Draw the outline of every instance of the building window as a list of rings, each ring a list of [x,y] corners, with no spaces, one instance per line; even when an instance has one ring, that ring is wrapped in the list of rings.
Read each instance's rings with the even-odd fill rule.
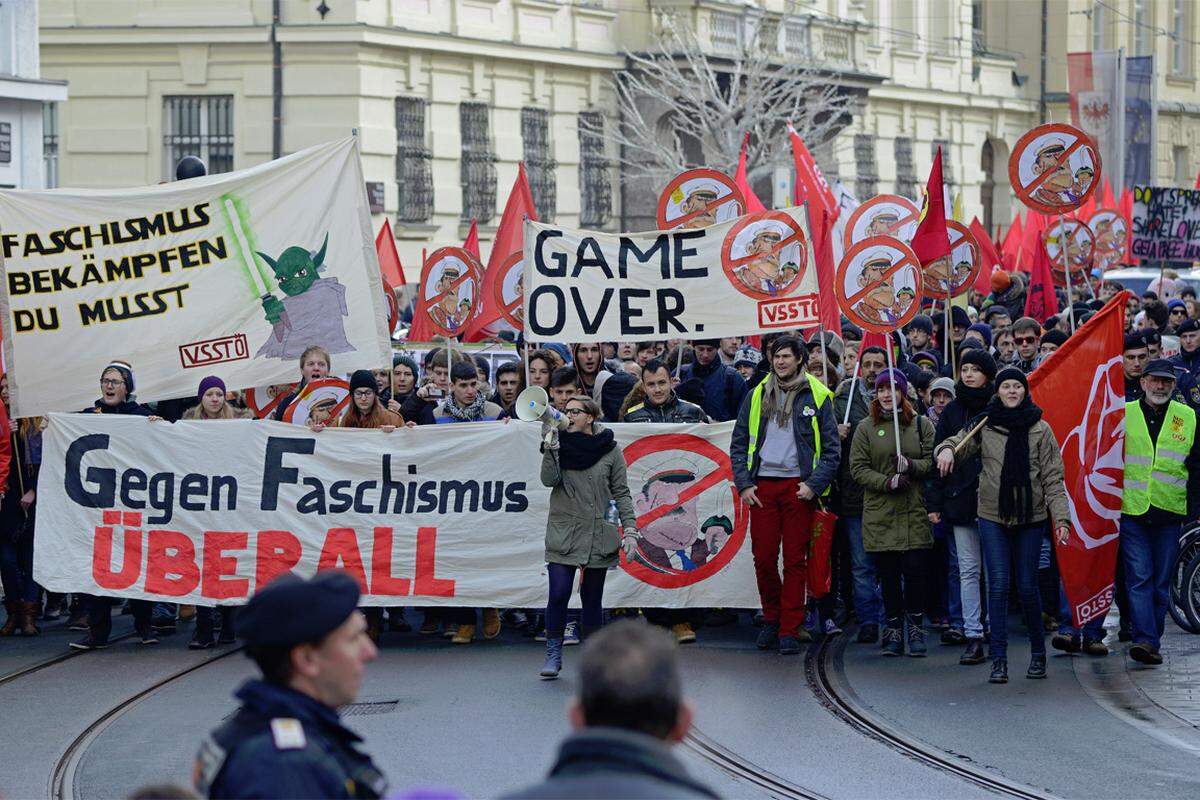
[[[741,17],[737,14],[722,12],[713,12],[710,18],[711,34],[711,42],[714,50],[727,53],[734,53],[741,50]]]
[[[781,24],[779,18],[764,18],[759,26],[757,37],[757,46],[764,51],[771,53],[778,53],[780,49]]]
[[[0,122],[0,164],[10,164],[12,161],[12,127],[11,123],[5,122]]]
[[[424,99],[411,97],[398,97],[395,102],[397,139],[396,176],[398,187],[398,205],[397,220],[404,223],[417,224],[429,222],[433,214],[434,201],[431,169],[432,153],[426,146],[426,103]]]
[[[1185,146],[1174,146],[1172,150],[1174,181],[1175,185],[1181,188],[1193,188],[1195,176],[1190,174],[1192,167],[1189,155],[1189,148]]]
[[[1191,75],[1190,50],[1187,32],[1190,28],[1190,0],[1173,0],[1172,64],[1172,74],[1178,76],[1187,76]]]
[[[878,172],[875,153],[875,137],[868,134],[855,134],[854,139],[854,149],[856,169],[856,175],[855,190],[858,197],[864,199],[875,196],[877,192]]]
[[[580,153],[580,181],[582,193],[580,219],[580,226],[586,228],[601,228],[611,220],[612,190],[609,164],[605,158],[603,116],[598,112],[581,112],[578,118]]]
[[[48,189],[57,188],[59,184],[58,175],[59,128],[57,104],[51,102],[43,103],[43,153],[44,175],[44,187]]]
[[[1105,49],[1106,41],[1106,30],[1108,23],[1108,7],[1101,2],[1094,2],[1091,13],[1091,26],[1092,48],[1094,52],[1100,51]]]
[[[809,35],[811,30],[809,26],[796,22],[786,21],[784,25],[784,48],[786,55],[797,58],[806,59],[810,57],[811,48]]]
[[[897,137],[894,141],[894,154],[896,169],[896,178],[895,193],[908,198],[915,198],[917,194],[917,181],[914,163],[912,138],[906,137]]]
[[[495,158],[490,139],[488,106],[484,103],[469,102],[460,104],[460,121],[461,143],[460,182],[462,190],[462,219],[465,223],[475,218],[479,223],[489,223],[495,213],[496,199],[496,185]]]
[[[164,148],[166,161],[164,173],[170,178],[174,177],[175,167],[184,156],[196,156],[205,162],[209,175],[229,172],[234,169],[233,99],[232,95],[211,95],[207,96],[168,96],[164,98],[165,125]]]
[[[531,190],[540,221],[553,222],[556,209],[556,162],[551,156],[549,137],[549,114],[546,109],[527,107],[521,110],[521,122],[523,146],[523,153]]]
[[[947,140],[936,139],[931,144],[931,163],[940,148],[942,152],[942,159],[943,181],[946,188],[953,199],[953,189],[954,181],[953,177],[951,151]]]
[[[1133,0],[1133,45],[1134,55],[1149,55],[1151,51],[1151,36],[1153,32],[1150,27],[1150,15],[1148,5],[1149,0]]]

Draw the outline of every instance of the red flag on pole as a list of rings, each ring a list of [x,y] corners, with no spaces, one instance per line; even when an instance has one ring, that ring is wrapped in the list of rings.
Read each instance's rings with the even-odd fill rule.
[[[747,150],[750,134],[747,130],[744,137],[734,178],[734,183],[741,192],[746,201],[746,213],[758,213],[767,209],[749,185],[747,177]]]
[[[1028,377],[1032,400],[1043,409],[1043,419],[1050,425],[1059,444],[1064,464],[1064,478],[1071,514],[1071,533],[1066,545],[1055,543],[1058,566],[1075,627],[1081,627],[1090,620],[1103,618],[1112,604],[1123,487],[1125,402],[1122,357],[1125,311],[1128,292],[1122,292],[1112,299]]]
[[[789,120],[787,127],[791,143],[795,173],[795,181],[793,189],[793,198],[796,205],[808,201],[811,219],[820,219],[819,211],[824,210],[829,216],[831,225],[838,217],[840,209],[837,199],[811,154]]]
[[[1003,239],[1000,250],[1004,267],[1010,272],[1018,271],[1023,231],[1019,212],[1012,222]]]
[[[1127,231],[1133,232],[1132,218],[1133,204],[1133,196],[1130,188],[1124,188],[1121,193],[1120,200],[1118,204],[1119,211],[1124,219]],[[1133,235],[1127,235],[1123,263],[1134,265],[1138,264],[1138,259],[1132,256],[1130,249],[1133,238]]]
[[[1002,266],[1002,260],[991,239],[976,216],[968,227],[975,237],[979,246],[982,263],[974,286],[975,290],[986,296],[992,290],[990,281],[993,270]]]
[[[834,290],[836,269],[833,246],[833,219],[825,209],[810,204],[809,209],[810,220],[819,213],[820,221],[813,229],[813,243],[817,274],[819,309],[819,318],[822,326],[827,330],[841,334],[841,314]]]
[[[503,212],[485,271],[480,297],[480,310],[464,331],[463,341],[470,342],[480,341],[499,334],[498,322],[504,317],[504,311],[496,302],[500,294],[497,290],[497,283],[504,280],[503,269],[507,261],[515,254],[523,251],[523,227],[525,218],[536,221],[538,217],[523,163],[518,163],[518,172]]]
[[[946,223],[943,174],[942,167],[942,152],[939,146],[929,176],[919,225],[909,246],[923,267],[936,260],[950,255],[951,251]]]
[[[1023,254],[1020,267],[1021,271],[1026,272],[1032,271],[1038,253],[1045,250],[1042,238],[1043,233],[1047,225],[1047,216],[1031,210],[1027,214],[1024,226],[1022,248]]]
[[[1058,313],[1058,303],[1053,284],[1050,259],[1044,247],[1038,246],[1033,254],[1029,288],[1028,286],[1024,314],[1042,323],[1049,317]]]
[[[413,342],[431,342],[437,333],[429,317],[429,310],[422,298],[424,293],[424,287],[418,284],[413,303],[413,316],[406,340]],[[418,279],[418,283],[425,272],[426,251],[422,250],[422,264]]]
[[[480,251],[478,229],[476,218],[472,218],[468,234],[464,242],[463,247],[466,251],[475,257],[478,261],[482,262]]]
[[[395,243],[394,236],[389,222],[386,217],[376,239],[376,249],[382,275],[386,282],[395,288],[401,288],[407,283]]]
[[[1100,204],[1101,207],[1106,208],[1111,208],[1115,207],[1116,203],[1112,187],[1106,175],[1104,185],[1103,198]]]

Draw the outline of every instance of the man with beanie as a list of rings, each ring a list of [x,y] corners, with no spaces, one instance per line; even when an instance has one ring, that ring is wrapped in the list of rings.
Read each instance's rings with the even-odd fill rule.
[[[1046,331],[1040,338],[1040,344],[1039,355],[1037,363],[1039,365],[1051,354],[1067,342],[1068,335],[1059,329],[1055,328]]]
[[[1171,298],[1166,304],[1168,314],[1167,325],[1166,329],[1163,333],[1172,334],[1178,334],[1179,330],[1179,326],[1188,320],[1188,316],[1187,307],[1183,300],[1176,298]]]
[[[908,351],[915,353],[929,348],[934,330],[934,326],[931,318],[924,314],[917,314],[905,327],[904,331],[908,340]]]
[[[695,361],[689,365],[685,365],[679,377],[684,381],[695,378],[703,382],[705,394],[703,408],[710,418],[717,423],[736,418],[743,399],[748,392],[746,382],[737,370],[722,363],[718,356],[720,339],[705,340],[694,340],[692,344],[695,352]]]
[[[367,633],[365,619],[357,607],[361,595],[357,582],[342,571],[326,571],[307,581],[287,573],[256,593],[238,615],[238,629],[248,655],[257,665],[263,677],[245,682],[234,695],[242,704],[234,715],[214,730],[201,744],[193,772],[197,791],[204,797],[221,798],[379,798],[387,792],[386,779],[368,756],[356,747],[363,739],[342,724],[338,709],[355,701],[367,666],[378,654]]]
[[[1183,397],[1185,402],[1195,410],[1200,408],[1200,320],[1186,319],[1176,329],[1180,346],[1180,353],[1170,360],[1176,372],[1178,393]]]
[[[775,340],[770,347],[771,375],[746,396],[741,405],[731,439],[730,456],[737,491],[750,508],[752,551],[764,620],[756,645],[761,649],[776,647],[782,655],[799,654],[801,641],[812,638],[804,628],[807,550],[818,499],[826,493],[836,476],[840,458],[839,433],[833,412],[832,393],[805,369],[807,351],[801,339],[788,335]],[[780,550],[783,554],[783,578],[779,573]]]
[[[964,340],[968,338],[977,339],[982,345],[984,349],[990,350],[992,339],[992,328],[988,325],[984,323],[973,323],[967,330]]]

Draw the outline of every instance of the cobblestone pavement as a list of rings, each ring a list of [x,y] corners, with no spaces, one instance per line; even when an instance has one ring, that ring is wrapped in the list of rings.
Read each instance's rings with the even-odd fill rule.
[[[1200,731],[1200,636],[1186,633],[1169,621],[1162,643],[1161,650],[1164,660],[1163,666],[1149,668],[1141,665],[1124,655],[1124,667],[1134,685],[1154,704],[1180,718]]]

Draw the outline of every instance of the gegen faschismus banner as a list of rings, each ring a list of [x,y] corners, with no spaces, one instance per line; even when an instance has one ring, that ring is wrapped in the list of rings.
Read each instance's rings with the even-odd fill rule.
[[[1132,230],[1131,252],[1133,256],[1153,261],[1179,261],[1192,262],[1200,259],[1200,190],[1165,187],[1135,186],[1133,193]]]
[[[782,210],[764,211],[703,228],[616,234],[565,228],[526,220],[524,265],[525,333],[527,338],[573,342],[600,340],[636,341],[669,338],[718,338],[786,328],[817,326],[818,322],[817,279],[805,205]]]
[[[540,425],[519,422],[444,425],[394,431],[329,429],[317,433],[285,423],[245,420],[166,423],[113,415],[52,414],[45,435],[36,527],[35,578],[45,589],[210,605],[242,603],[255,590],[286,570],[305,576],[324,568],[345,568],[363,584],[365,605],[536,607],[545,603],[544,539],[551,490],[541,484]],[[709,425],[614,425],[643,539],[638,554],[608,573],[605,604],[638,607],[754,607],[758,601],[748,535],[748,511],[734,489],[727,450],[733,423]]]
[[[30,416],[52,410],[79,410],[98,397],[98,376],[113,358],[132,363],[139,401],[192,396],[201,378],[217,370],[231,390],[294,380],[299,355],[311,344],[328,349],[339,372],[391,364],[386,311],[355,136],[242,171],[135,189],[0,192],[0,252],[5,279],[0,306],[14,416]]]

